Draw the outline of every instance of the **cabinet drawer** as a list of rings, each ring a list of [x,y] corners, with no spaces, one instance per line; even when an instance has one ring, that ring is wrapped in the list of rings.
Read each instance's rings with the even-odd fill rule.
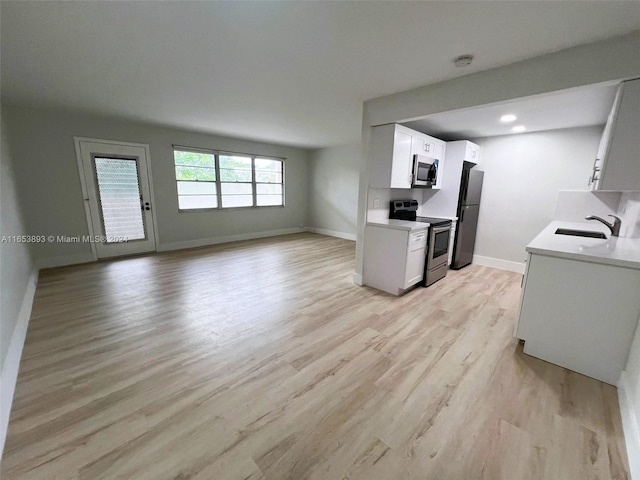
[[[427,229],[415,232],[412,232],[409,237],[408,245],[411,251],[421,248],[425,248],[427,241]]]

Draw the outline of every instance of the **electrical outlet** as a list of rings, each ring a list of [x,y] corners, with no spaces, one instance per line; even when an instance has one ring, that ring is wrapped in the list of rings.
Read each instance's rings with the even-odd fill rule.
[[[376,208],[380,208],[380,200],[379,198],[375,198],[373,202],[373,207]]]

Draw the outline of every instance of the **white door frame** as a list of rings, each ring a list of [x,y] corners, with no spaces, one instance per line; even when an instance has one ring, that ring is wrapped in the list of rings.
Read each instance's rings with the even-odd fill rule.
[[[151,211],[153,220],[154,246],[154,250],[157,251],[159,242],[157,217],[155,208],[156,204],[154,196],[154,192],[152,174],[150,166],[150,158],[149,145],[130,142],[125,142],[92,138],[88,137],[74,137],[74,141],[79,175],[88,230],[90,236],[94,237],[99,234],[94,231],[89,201],[88,188],[87,190],[85,171],[81,151],[80,142],[102,143],[108,145],[136,147],[144,149],[147,161],[147,174],[149,186],[149,194],[152,207]],[[89,242],[94,260],[98,260],[98,254],[96,246],[94,242]]]

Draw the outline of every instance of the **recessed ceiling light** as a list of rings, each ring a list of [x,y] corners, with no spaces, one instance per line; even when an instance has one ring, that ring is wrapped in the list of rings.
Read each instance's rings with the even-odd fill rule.
[[[517,118],[515,115],[511,114],[507,114],[500,117],[500,121],[504,123],[510,123],[516,120]]]
[[[473,55],[462,55],[457,57],[456,57],[453,62],[456,67],[465,67],[471,64],[471,63],[473,59]]]
[[[519,126],[514,126],[512,129],[513,132],[518,133],[524,132],[526,129],[527,128],[523,125],[517,125]]]

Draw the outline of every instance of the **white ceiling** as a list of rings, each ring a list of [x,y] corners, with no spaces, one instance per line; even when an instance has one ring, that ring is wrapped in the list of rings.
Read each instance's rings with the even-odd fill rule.
[[[602,85],[560,92],[542,96],[535,96],[481,107],[434,114],[419,120],[403,123],[408,127],[448,141],[511,134],[513,126],[522,125],[530,132],[596,125],[604,125],[611,110],[618,84]],[[500,122],[500,117],[508,114],[515,115],[518,119],[511,123]]]
[[[640,25],[640,2],[588,1],[529,1],[507,2],[475,1],[373,2],[1,2],[2,101],[121,117],[181,128],[311,148],[353,142],[359,140],[363,101],[639,29]],[[456,55],[471,53],[477,57],[471,66],[460,70],[451,63]]]

